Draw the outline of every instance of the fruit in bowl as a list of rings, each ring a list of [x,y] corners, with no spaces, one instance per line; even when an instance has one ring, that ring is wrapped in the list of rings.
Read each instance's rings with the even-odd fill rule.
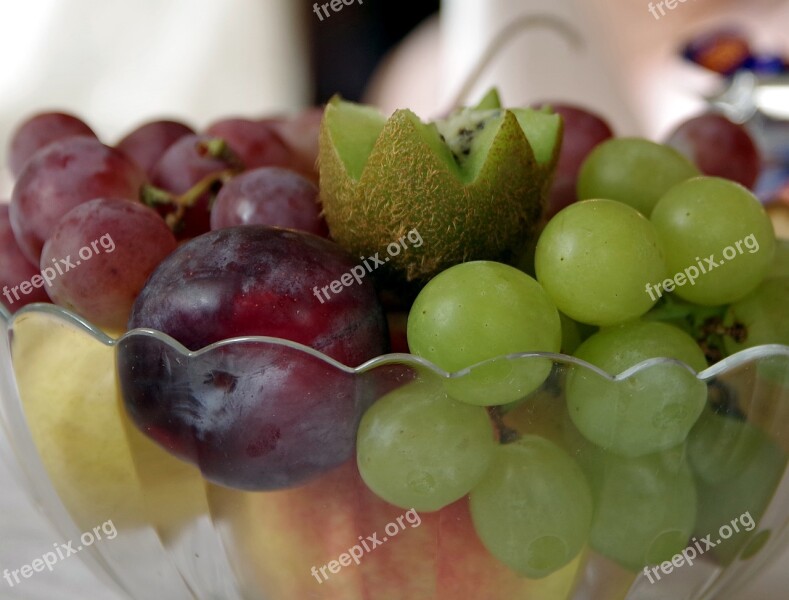
[[[145,328],[163,332],[200,354],[181,366],[177,351],[153,338],[126,340],[120,344],[118,354],[119,376],[126,406],[133,421],[172,453],[198,463],[208,480],[240,489],[277,489],[297,485],[346,461],[352,456],[356,429],[367,402],[350,378],[325,367],[319,360],[280,352],[269,355],[242,343],[221,345],[222,340],[247,336],[265,336],[291,340],[312,348],[344,364],[360,364],[385,352],[387,345],[383,315],[370,280],[345,288],[342,293],[319,303],[311,288],[346,276],[355,265],[353,259],[333,243],[311,235],[278,228],[243,226],[216,230],[178,248],[156,268],[131,310],[129,329]]]
[[[785,256],[757,199],[735,182],[704,176],[672,150],[644,139],[602,143],[578,170],[579,199],[545,222],[542,217],[563,132],[560,118],[549,111],[503,110],[490,98],[433,126],[404,111],[387,121],[369,109],[333,101],[321,125],[318,196],[309,185],[282,187],[284,137],[277,135],[271,163],[243,171],[254,146],[273,140],[270,127],[250,128],[226,140],[215,136],[244,125],[229,119],[206,134],[185,134],[151,151],[176,184],[156,189],[145,178],[101,201],[89,196],[96,167],[87,157],[58,178],[83,181],[46,212],[47,230],[34,212],[17,209],[17,244],[44,230],[42,272],[60,252],[79,255],[102,230],[117,243],[110,253],[96,252],[43,285],[55,302],[66,303],[56,286],[84,284],[101,272],[103,291],[126,322],[104,321],[96,303],[70,304],[83,314],[44,304],[3,312],[6,373],[2,414],[41,502],[67,532],[117,518],[120,536],[89,551],[130,596],[372,600],[469,598],[551,600],[640,598],[667,580],[689,598],[705,580],[710,589],[739,582],[781,544],[784,517],[776,493],[785,469],[789,435],[783,404],[789,400],[789,342],[783,309]],[[389,354],[386,311],[399,292],[407,308],[407,354]],[[228,227],[211,215],[221,196],[242,191],[255,220]],[[330,239],[265,221],[307,209],[312,228],[318,200],[326,213]],[[648,190],[637,169],[613,169],[617,160],[672,176]],[[716,551],[700,552],[693,539],[723,535]],[[129,290],[118,257],[146,284]],[[458,206],[482,217],[481,226],[459,218]],[[28,159],[37,166],[54,150],[45,145]],[[109,206],[141,218],[104,218]],[[98,142],[82,143],[91,156],[109,152]],[[169,244],[149,244],[156,229]],[[11,203],[31,202],[15,192]]]

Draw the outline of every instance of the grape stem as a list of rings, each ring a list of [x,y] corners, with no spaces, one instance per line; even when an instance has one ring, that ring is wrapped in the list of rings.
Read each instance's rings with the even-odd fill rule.
[[[723,338],[727,336],[738,342],[744,341],[747,336],[746,327],[740,323],[735,323],[730,326],[724,325],[724,318],[726,311],[726,307],[703,307],[691,304],[670,296],[665,296],[657,306],[647,315],[649,319],[668,323],[680,327],[695,339],[704,353],[709,365],[720,361],[726,356]]]
[[[141,201],[146,205],[153,208],[162,205],[174,206],[175,210],[166,215],[165,222],[171,230],[176,231],[181,225],[186,211],[195,205],[198,200],[206,193],[211,193],[215,195],[224,183],[240,172],[241,168],[233,167],[206,176],[183,194],[177,195],[152,185],[144,185],[141,189]]]
[[[245,167],[240,159],[223,138],[212,138],[212,139],[201,141],[197,143],[197,151],[200,156],[224,161],[231,168],[242,170]]]

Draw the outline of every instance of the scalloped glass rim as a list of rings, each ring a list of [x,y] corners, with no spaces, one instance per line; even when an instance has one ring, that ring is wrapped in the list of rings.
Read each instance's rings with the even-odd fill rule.
[[[133,591],[153,584],[177,587],[187,581],[190,590],[200,590],[196,597],[242,598],[229,592],[251,585],[272,586],[258,574],[262,563],[244,562],[242,552],[246,539],[239,533],[248,525],[244,520],[234,521],[228,517],[241,507],[263,509],[279,495],[232,490],[213,485],[204,479],[203,465],[197,464],[191,482],[205,492],[195,499],[203,511],[175,538],[152,537],[145,548],[152,550],[147,561],[137,560],[137,568],[127,566],[126,552],[138,553],[141,535],[161,536],[154,522],[147,521],[122,547],[97,547],[81,556],[107,583],[115,583],[132,597],[147,598]],[[166,334],[152,329],[136,329],[114,338],[65,308],[49,304],[30,304],[12,315],[0,305],[0,327],[5,327],[6,349],[13,349],[14,336],[24,328],[24,317],[47,316],[32,333],[47,336],[49,327],[58,328],[59,324],[96,342],[112,354],[126,342],[137,340],[158,343],[190,359],[235,344],[255,344],[302,355],[350,377],[360,377],[382,367],[405,366],[420,371],[419,376],[455,380],[484,365],[497,361],[504,364],[520,360],[552,360],[559,374],[563,366],[592,372],[611,381],[621,380],[667,362],[685,369],[702,381],[731,376],[735,381],[756,382],[758,362],[778,358],[780,385],[772,390],[780,395],[784,410],[762,413],[760,401],[751,402],[746,409],[749,421],[755,414],[755,423],[770,436],[789,443],[789,417],[785,403],[789,382],[789,345],[767,345],[744,350],[698,373],[681,361],[664,358],[649,359],[614,377],[577,358],[561,354],[536,352],[505,355],[450,374],[426,360],[409,354],[388,354],[374,358],[352,369],[307,346],[278,338],[254,336],[227,339],[193,352]],[[773,559],[777,550],[785,547],[789,538],[785,510],[789,484],[784,471],[758,519],[759,529],[771,532],[754,561],[750,557],[725,565],[712,560],[671,580],[669,585],[678,587],[684,600],[710,599],[723,590],[739,590]],[[11,426],[20,432],[6,431],[29,480],[28,490],[66,538],[76,539],[81,528],[70,506],[63,499],[40,454],[31,431],[26,426],[26,414],[19,394],[0,401],[0,432]],[[627,592],[627,598],[654,598],[656,589],[643,575],[624,571],[604,555],[590,553],[577,567],[571,590],[573,600],[592,597],[621,600]],[[150,497],[158,500],[161,490],[171,489],[151,479],[139,479],[141,473],[146,473],[149,458],[129,446],[130,482],[138,482],[140,490],[156,492]],[[173,568],[151,584],[150,571],[162,562],[175,561]],[[155,507],[158,515],[165,506],[183,512],[182,496]],[[285,564],[277,555],[269,555],[267,577]],[[762,388],[749,386],[746,398],[760,400]],[[15,377],[11,361],[7,360],[1,365],[10,382]],[[135,510],[148,511],[148,501],[143,496]],[[192,557],[195,546],[213,550],[200,553],[200,560]],[[385,370],[383,381],[400,381]],[[46,343],[31,336],[32,343]]]
[[[349,367],[308,346],[289,340],[267,336],[242,336],[219,341],[195,351],[190,350],[169,335],[154,329],[139,328],[128,331],[118,338],[113,338],[79,315],[58,305],[42,303],[30,303],[12,314],[0,303],[0,318],[10,324],[19,316],[28,313],[40,313],[52,315],[81,329],[106,346],[114,346],[131,337],[152,337],[166,344],[185,356],[196,357],[221,347],[237,343],[260,342],[287,347],[312,356],[337,369],[351,375],[360,375],[381,366],[392,364],[406,365],[423,368],[444,379],[460,379],[479,367],[507,360],[526,358],[547,358],[557,363],[574,365],[586,369],[612,381],[620,381],[660,364],[674,364],[686,369],[701,381],[706,381],[754,360],[784,356],[789,358],[789,346],[778,344],[760,345],[740,351],[699,372],[683,361],[670,358],[653,358],[640,362],[615,376],[581,359],[566,354],[543,352],[532,352],[516,353],[495,357],[452,373],[447,372],[430,361],[412,354],[396,353],[382,355],[369,360],[356,367]]]

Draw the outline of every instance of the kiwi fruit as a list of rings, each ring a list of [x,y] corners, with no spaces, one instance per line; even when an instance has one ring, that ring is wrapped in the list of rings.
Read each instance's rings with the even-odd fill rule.
[[[320,199],[333,239],[361,258],[379,253],[390,259],[385,267],[407,282],[423,282],[454,264],[472,260],[510,261],[536,234],[558,157],[562,134],[562,119],[548,109],[501,109],[496,91],[490,92],[477,107],[460,109],[444,119],[425,124],[410,110],[397,110],[388,120],[374,108],[333,98],[326,108],[321,126],[319,149]],[[394,256],[386,254],[387,247],[415,229],[424,241],[420,247],[407,247]]]

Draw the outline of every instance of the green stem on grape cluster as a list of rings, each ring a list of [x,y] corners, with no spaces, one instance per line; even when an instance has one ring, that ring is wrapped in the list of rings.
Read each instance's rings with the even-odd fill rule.
[[[197,151],[201,156],[213,158],[225,162],[230,168],[235,169],[242,170],[244,165],[236,153],[231,148],[223,138],[213,138],[212,139],[201,141],[197,145]]]
[[[726,354],[724,350],[724,338],[728,336],[736,342],[741,343],[747,338],[747,329],[744,324],[736,322],[730,326],[724,325],[722,316],[716,316],[706,320],[702,325],[699,336],[697,339],[710,365],[725,358]]]
[[[165,221],[172,231],[176,231],[181,225],[186,211],[195,205],[198,200],[206,193],[216,194],[221,186],[240,172],[241,168],[233,167],[206,176],[184,193],[177,195],[152,185],[144,185],[141,189],[140,195],[143,203],[148,206],[154,208],[162,205],[174,207],[174,211],[166,214]]]
[[[645,318],[668,323],[681,328],[694,338],[702,349],[709,364],[713,364],[725,358],[724,337],[728,336],[739,342],[743,341],[747,333],[745,327],[739,322],[727,327],[724,323],[724,318],[727,310],[726,306],[705,307],[689,303],[671,296],[667,294]]]

